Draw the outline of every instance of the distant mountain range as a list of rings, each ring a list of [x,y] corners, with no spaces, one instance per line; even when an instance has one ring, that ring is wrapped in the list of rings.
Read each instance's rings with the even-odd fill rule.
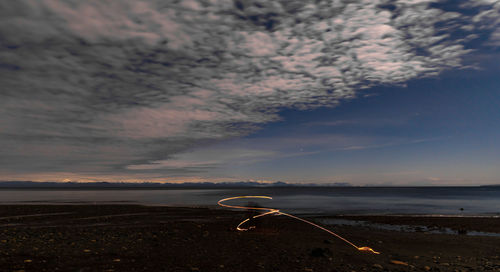
[[[325,184],[297,184],[282,182],[280,181],[272,183],[262,183],[250,181],[213,183],[214,182],[182,183],[154,183],[146,182],[142,183],[100,182],[44,182],[22,181],[0,181],[0,188],[40,188],[55,189],[60,188],[89,189],[145,189],[178,188],[231,188],[254,187],[301,187],[305,186],[318,187],[334,186],[339,187],[347,187],[352,186],[348,183],[343,183],[341,182]]]

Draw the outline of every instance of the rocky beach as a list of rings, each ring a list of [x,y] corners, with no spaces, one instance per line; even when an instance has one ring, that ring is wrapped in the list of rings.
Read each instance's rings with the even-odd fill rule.
[[[1,205],[0,210],[0,271],[349,271],[500,271],[500,236],[470,236],[466,232],[475,231],[500,234],[500,219],[491,217],[444,217],[376,216],[334,217],[346,220],[361,220],[368,223],[361,225],[340,225],[326,227],[357,245],[370,247],[382,253],[377,255],[359,251],[353,247],[329,234],[302,222],[281,216],[268,216],[255,221],[256,228],[245,232],[234,230],[238,223],[250,215],[245,212],[220,209],[127,205]],[[434,233],[423,230],[415,232],[387,230],[370,227],[370,224],[423,225],[433,229],[448,228],[461,231],[462,235]],[[307,218],[319,223],[315,218]]]

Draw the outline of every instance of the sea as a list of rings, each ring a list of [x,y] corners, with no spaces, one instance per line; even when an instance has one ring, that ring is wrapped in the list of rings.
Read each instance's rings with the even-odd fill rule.
[[[0,204],[49,204],[58,205],[95,204],[133,204],[170,206],[222,208],[217,205],[218,201],[225,198],[237,196],[269,196],[273,199],[245,199],[235,200],[226,204],[245,205],[255,205],[273,208],[286,212],[305,215],[430,215],[477,216],[500,217],[500,186],[484,186],[480,187],[273,187],[198,189],[70,189],[0,189]]]

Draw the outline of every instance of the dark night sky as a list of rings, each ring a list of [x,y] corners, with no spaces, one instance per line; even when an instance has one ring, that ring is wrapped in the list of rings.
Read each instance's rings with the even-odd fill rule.
[[[71,181],[229,181],[348,182],[354,184],[427,185],[488,184],[500,182],[500,78],[500,2],[491,0],[463,1],[404,0],[326,1],[234,1],[212,0],[164,1],[28,1],[18,0],[0,3],[0,180]]]

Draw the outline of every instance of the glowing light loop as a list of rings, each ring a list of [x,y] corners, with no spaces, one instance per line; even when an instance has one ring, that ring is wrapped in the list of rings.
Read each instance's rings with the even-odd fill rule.
[[[296,216],[282,212],[278,209],[262,207],[249,207],[225,204],[224,202],[237,199],[255,198],[266,199],[272,199],[272,197],[266,196],[236,196],[222,199],[218,201],[218,205],[223,207],[236,209],[251,210],[262,211],[263,213],[246,219],[239,223],[236,229],[239,231],[246,231],[255,227],[243,228],[245,227],[241,227],[250,220],[253,219],[269,215],[281,215],[298,220],[313,226],[326,232],[345,242],[359,251],[369,252],[375,254],[381,254],[380,253],[367,246],[358,247],[353,243],[341,236],[332,231],[312,222]]]

